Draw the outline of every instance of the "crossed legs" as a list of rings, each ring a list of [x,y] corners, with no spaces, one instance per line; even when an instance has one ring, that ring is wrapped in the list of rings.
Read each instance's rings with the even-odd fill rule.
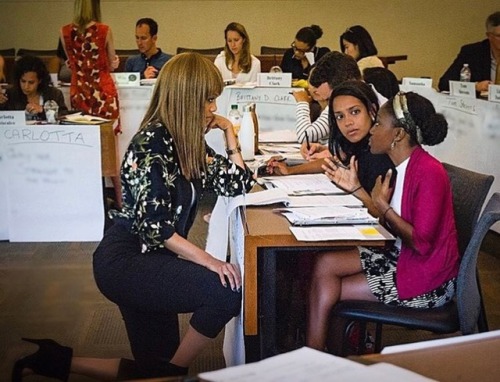
[[[376,297],[370,291],[367,280],[362,270],[359,252],[357,248],[326,252],[317,255],[311,279],[311,286],[309,296],[309,311],[307,329],[307,338],[306,343],[309,347],[320,350],[324,350],[329,323],[330,312],[332,308],[338,301],[347,299],[376,301]]]

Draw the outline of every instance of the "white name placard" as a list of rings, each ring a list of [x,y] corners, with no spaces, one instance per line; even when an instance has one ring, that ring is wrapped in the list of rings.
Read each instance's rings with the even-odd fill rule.
[[[463,97],[466,98],[476,98],[476,94],[475,83],[473,82],[450,81],[449,81],[450,87],[450,95],[455,96]]]
[[[25,116],[25,112],[23,111],[0,111],[0,126],[9,126],[22,125],[26,124]]]
[[[258,86],[265,87],[291,87],[292,76],[291,73],[258,73]]]
[[[492,102],[496,102],[500,103],[500,85],[496,85],[490,84],[488,90],[488,100]]]
[[[122,72],[118,73],[111,73],[112,76],[116,85],[119,86],[140,86],[140,73],[132,72]]]
[[[430,87],[432,87],[432,79],[430,78],[420,78],[404,77],[402,80],[402,85],[407,86]]]

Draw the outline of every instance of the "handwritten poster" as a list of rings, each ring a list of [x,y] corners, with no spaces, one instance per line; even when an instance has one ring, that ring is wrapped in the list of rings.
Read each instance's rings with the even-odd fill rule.
[[[41,125],[31,126],[0,126],[0,166],[7,170],[0,187],[7,189],[0,191],[7,194],[8,237],[9,241],[98,241],[102,238],[104,221],[99,126]]]
[[[226,87],[221,95],[217,100],[218,112],[226,116],[232,104],[238,104],[241,113],[245,105],[249,103],[255,103],[259,122],[259,141],[264,142],[296,142],[297,139],[295,131],[296,115],[296,102],[291,92],[298,89],[288,88],[273,88],[259,87],[252,89],[247,89],[235,87]]]

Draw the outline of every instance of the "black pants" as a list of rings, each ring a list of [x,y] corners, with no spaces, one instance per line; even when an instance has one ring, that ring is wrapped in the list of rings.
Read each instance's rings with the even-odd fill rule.
[[[127,368],[136,370],[125,373],[133,377],[151,377],[160,376],[179,345],[179,328],[177,314],[193,312],[190,323],[193,328],[207,337],[214,338],[231,318],[239,314],[241,306],[241,294],[223,286],[217,274],[201,266],[186,260],[180,259],[164,251],[141,254],[141,245],[137,236],[129,233],[124,227],[116,224],[107,230],[103,239],[93,255],[94,275],[98,288],[109,299],[118,305],[122,314],[135,360],[131,368],[129,363]]]

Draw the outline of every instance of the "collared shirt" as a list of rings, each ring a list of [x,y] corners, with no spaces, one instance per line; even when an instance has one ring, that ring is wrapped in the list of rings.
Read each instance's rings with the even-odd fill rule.
[[[125,72],[140,72],[141,79],[145,78],[144,76],[144,72],[148,66],[153,66],[159,71],[163,66],[172,56],[168,54],[164,53],[158,47],[158,52],[149,58],[146,57],[146,55],[142,54],[131,56],[128,58],[125,64]]]
[[[492,83],[495,83],[496,79],[497,67],[498,64],[493,54],[493,52],[494,51],[490,50],[491,54],[491,63],[490,76]]]

